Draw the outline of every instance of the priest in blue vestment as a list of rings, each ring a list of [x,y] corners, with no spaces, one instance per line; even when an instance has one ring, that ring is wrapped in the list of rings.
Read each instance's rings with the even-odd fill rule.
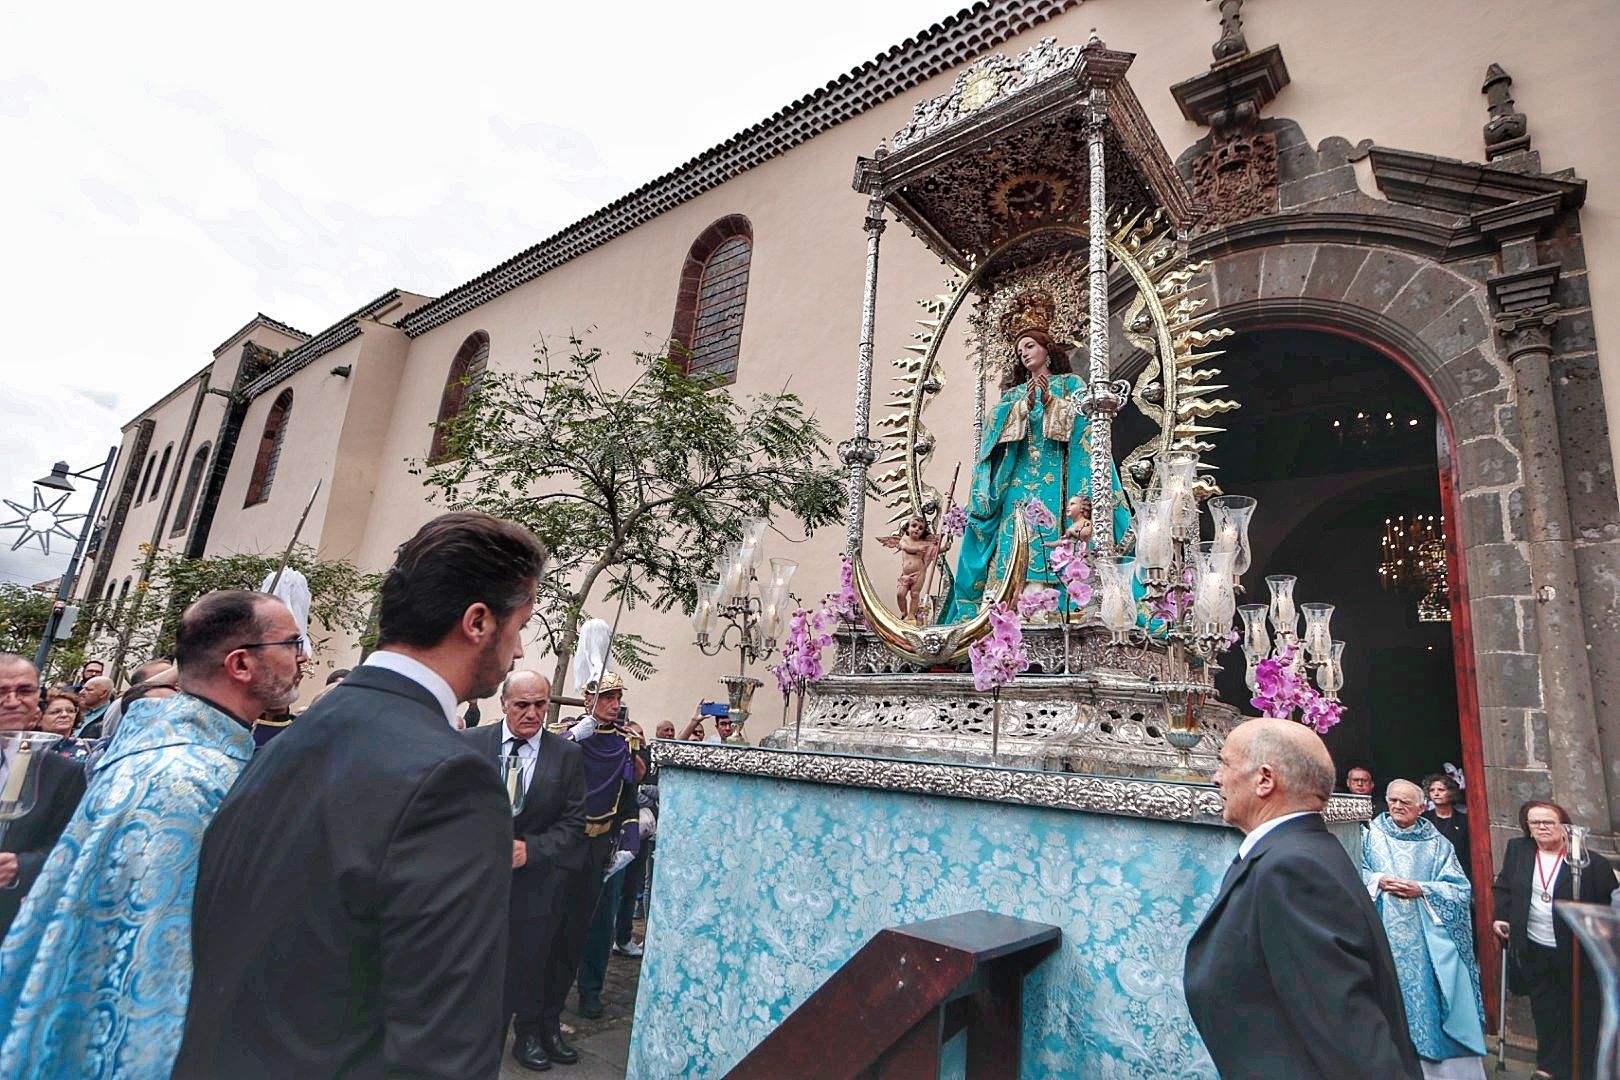
[[[251,718],[294,699],[299,679],[299,629],[283,603],[265,594],[228,591],[206,594],[183,613],[175,641],[181,692],[169,698],[145,698],[130,704],[81,803],[30,892],[0,952],[0,1075],[10,1080],[54,1080],[61,1077],[134,1080],[168,1077],[180,1044],[192,977],[190,925],[202,834],[252,753]]]
[[[1426,1080],[1483,1077],[1484,1034],[1481,991],[1471,929],[1471,887],[1450,841],[1421,815],[1427,799],[1417,784],[1398,779],[1387,787],[1388,811],[1374,818],[1363,840],[1362,875],[1384,924],[1396,965],[1411,1037],[1420,1057]]]

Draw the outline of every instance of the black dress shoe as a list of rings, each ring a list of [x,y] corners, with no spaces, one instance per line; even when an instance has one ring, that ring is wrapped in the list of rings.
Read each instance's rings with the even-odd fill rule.
[[[599,995],[588,995],[581,992],[578,999],[578,1015],[585,1019],[601,1019],[604,1014],[604,1008]]]
[[[539,1041],[546,1056],[554,1063],[568,1065],[576,1063],[579,1059],[578,1053],[563,1038],[559,1029],[553,1028],[540,1034]]]
[[[526,1068],[535,1071],[548,1071],[551,1067],[551,1062],[546,1053],[539,1035],[530,1033],[518,1036],[514,1041],[512,1052],[513,1059]]]

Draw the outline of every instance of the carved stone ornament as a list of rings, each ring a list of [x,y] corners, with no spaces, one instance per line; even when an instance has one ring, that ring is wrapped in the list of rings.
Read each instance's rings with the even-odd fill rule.
[[[1486,96],[1489,116],[1483,130],[1488,161],[1529,150],[1531,145],[1526,114],[1515,110],[1511,93],[1512,77],[1499,65],[1493,62],[1488,68],[1481,92]]]
[[[971,116],[995,101],[1060,73],[1073,65],[1080,53],[1080,47],[1059,48],[1054,37],[1047,37],[1014,58],[999,54],[987,57],[960,73],[950,91],[943,95],[916,104],[912,119],[896,133],[892,143],[897,150]]]
[[[1278,152],[1275,132],[1253,131],[1216,141],[1193,162],[1194,197],[1208,208],[1199,225],[1204,228],[1223,226],[1275,211],[1279,200]]]
[[[1174,781],[1037,772],[975,765],[849,757],[840,755],[661,740],[652,744],[653,761],[661,769],[685,769],[955,798],[963,798],[1096,813],[1221,825],[1222,800],[1209,785]],[[1371,802],[1366,796],[1333,795],[1322,812],[1328,823],[1367,821],[1371,816]]]

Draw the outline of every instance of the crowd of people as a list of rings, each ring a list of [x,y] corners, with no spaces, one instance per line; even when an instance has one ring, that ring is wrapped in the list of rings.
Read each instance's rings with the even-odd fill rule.
[[[402,545],[381,586],[378,646],[354,670],[337,672],[294,723],[306,641],[292,611],[270,594],[224,590],[201,597],[180,616],[173,660],[144,665],[121,698],[98,665],[87,664],[78,686],[43,688],[29,660],[0,653],[0,731],[59,735],[46,753],[0,752],[0,789],[33,770],[34,805],[8,824],[0,857],[0,1072],[10,1080],[83,1077],[495,1076],[510,1033],[512,1058],[534,1072],[579,1060],[560,1019],[571,991],[580,1017],[597,1018],[610,954],[640,955],[631,931],[656,835],[657,783],[618,674],[603,669],[584,682],[584,713],[547,724],[556,700],[546,676],[515,669],[547,553],[526,529],[482,514],[442,514]],[[1243,842],[1186,954],[1185,989],[1190,1011],[1222,1076],[1482,1077],[1485,1047],[1468,824],[1455,779],[1445,774],[1386,784],[1355,867],[1320,815],[1334,787],[1334,765],[1320,737],[1299,723],[1261,718],[1238,725],[1223,745],[1215,781]],[[1494,882],[1495,924],[1517,989],[1531,996],[1541,1079],[1592,1075],[1600,996],[1594,981],[1572,1000],[1573,947],[1554,903],[1575,898],[1562,807],[1529,801]],[[738,739],[724,707],[702,703],[682,730],[660,720],[659,738]],[[1579,899],[1608,902],[1617,885],[1612,865],[1594,852],[1579,881]],[[459,703],[499,695],[500,723],[457,714]],[[1370,769],[1348,769],[1347,788],[1377,798]]]
[[[584,686],[585,713],[545,725],[554,700],[547,678],[514,669],[547,553],[526,529],[482,514],[446,514],[427,523],[400,551],[381,588],[378,646],[358,667],[335,676],[294,720],[306,642],[289,608],[268,593],[222,591],[199,598],[180,617],[173,661],[142,667],[121,699],[98,664],[87,664],[78,687],[41,689],[39,673],[26,658],[0,653],[0,731],[60,734],[50,753],[0,753],[0,786],[12,770],[37,769],[34,805],[9,825],[0,859],[0,1074],[11,1080],[80,1077],[495,1076],[509,1031],[514,1059],[533,1071],[578,1061],[559,1018],[575,985],[579,1015],[596,1017],[609,954],[640,955],[630,931],[656,828],[656,789],[639,730],[625,718],[623,680],[608,670]],[[502,722],[468,727],[457,705],[499,694]]]

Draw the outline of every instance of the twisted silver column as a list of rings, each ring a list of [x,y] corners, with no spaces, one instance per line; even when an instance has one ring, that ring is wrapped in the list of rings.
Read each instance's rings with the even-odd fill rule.
[[[1089,269],[1088,280],[1089,352],[1088,386],[1082,407],[1089,421],[1093,542],[1098,556],[1113,555],[1116,543],[1113,526],[1113,510],[1111,421],[1124,401],[1120,389],[1110,383],[1107,226],[1104,138],[1106,91],[1095,88],[1089,92],[1087,137],[1089,156],[1090,205],[1088,209]]]
[[[853,556],[862,550],[868,470],[877,458],[878,443],[869,437],[875,319],[880,237],[885,227],[883,201],[874,196],[869,202],[864,227],[867,237],[867,249],[861,334],[858,352],[858,365],[852,438],[839,444],[840,457],[847,467],[847,495],[848,511],[847,552]]]

